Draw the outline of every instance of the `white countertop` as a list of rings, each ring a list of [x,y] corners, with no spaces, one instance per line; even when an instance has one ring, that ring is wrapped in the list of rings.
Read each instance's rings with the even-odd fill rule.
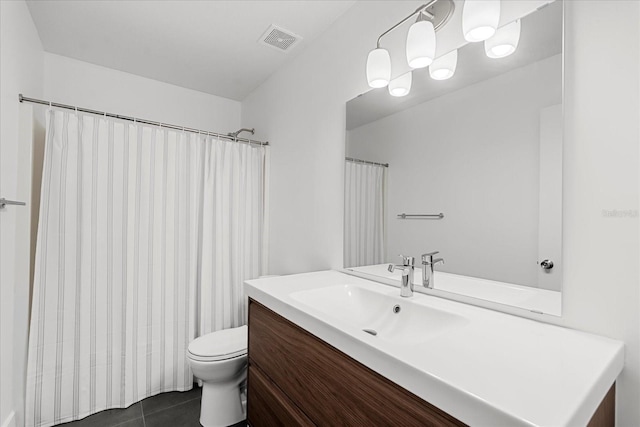
[[[245,281],[245,291],[248,296],[312,333],[326,342],[444,411],[472,426],[585,426],[624,366],[624,346],[621,342],[581,332],[418,293],[409,299],[413,303],[462,316],[468,320],[463,326],[412,345],[393,344],[377,339],[341,319],[339,312],[330,316],[312,308],[291,297],[295,292],[339,285],[354,285],[397,298],[399,303],[408,299],[399,297],[399,289],[335,271],[317,272]]]
[[[434,276],[435,290],[448,292],[517,307],[527,310],[558,316],[561,314],[561,292],[491,280],[466,276],[450,273],[435,271]],[[354,267],[346,269],[358,273],[370,274],[382,278],[400,281],[401,271],[388,272],[387,268],[389,264],[378,264],[368,266]],[[414,276],[414,284],[422,286],[422,269],[417,265]]]

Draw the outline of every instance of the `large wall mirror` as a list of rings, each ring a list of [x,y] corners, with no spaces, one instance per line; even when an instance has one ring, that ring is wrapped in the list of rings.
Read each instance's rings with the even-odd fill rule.
[[[437,291],[461,294],[546,314],[561,315],[562,255],[563,6],[561,1],[555,1],[520,18],[520,42],[514,54],[498,59],[488,57],[483,42],[460,46],[454,76],[446,80],[432,80],[428,68],[413,70],[411,92],[403,97],[392,97],[387,88],[373,89],[349,101],[346,110],[345,239],[345,269],[369,275],[399,280],[399,272],[389,273],[387,265],[400,263],[399,254],[415,257],[416,281],[420,281],[421,254],[438,251],[445,264],[435,266],[434,287]]]

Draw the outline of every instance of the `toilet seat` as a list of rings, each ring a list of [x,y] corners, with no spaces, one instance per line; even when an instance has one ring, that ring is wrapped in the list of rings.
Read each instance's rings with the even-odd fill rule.
[[[188,356],[193,360],[205,362],[211,362],[225,360],[243,356],[247,354],[248,332],[247,326],[245,325],[240,327],[222,330],[206,334],[197,338],[190,343],[188,347]]]
[[[242,351],[225,355],[209,356],[202,356],[196,355],[190,352],[189,351],[188,357],[193,360],[203,362],[213,362],[227,360],[232,359],[238,357],[246,356],[247,352],[246,350]]]

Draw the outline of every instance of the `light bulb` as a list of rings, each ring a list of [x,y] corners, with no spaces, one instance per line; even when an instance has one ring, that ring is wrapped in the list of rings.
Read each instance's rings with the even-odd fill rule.
[[[500,18],[500,0],[465,0],[463,7],[462,20],[463,34],[465,39],[470,42],[477,42],[487,40],[495,34]]]
[[[391,71],[391,62],[389,52],[385,49],[381,48],[377,48],[369,52],[367,60],[366,69],[367,80],[370,87],[375,88],[380,88],[388,85],[389,83]]]
[[[412,81],[412,72],[410,71],[390,81],[388,88],[389,92],[392,96],[399,97],[406,96],[410,92]]]
[[[435,31],[432,21],[423,20],[415,23],[409,28],[406,44],[406,55],[408,64],[412,68],[423,68],[431,64],[435,56],[436,46],[436,38]]]
[[[445,80],[451,78],[454,74],[456,69],[457,63],[458,53],[457,49],[435,59],[433,63],[429,67],[429,73],[431,78],[435,80]]]
[[[519,19],[498,29],[493,37],[485,41],[485,49],[486,55],[490,58],[502,58],[510,55],[515,52],[519,42],[521,30],[521,22]]]

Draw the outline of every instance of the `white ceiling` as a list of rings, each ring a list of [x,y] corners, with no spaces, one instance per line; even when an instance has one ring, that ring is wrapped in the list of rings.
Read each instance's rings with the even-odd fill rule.
[[[29,0],[28,6],[46,51],[188,88],[236,100],[242,100],[286,62],[298,54],[314,39],[356,2],[347,0],[319,1],[178,1],[161,0],[149,1],[115,0],[105,1]],[[271,23],[302,36],[302,41],[286,53],[256,43]]]

